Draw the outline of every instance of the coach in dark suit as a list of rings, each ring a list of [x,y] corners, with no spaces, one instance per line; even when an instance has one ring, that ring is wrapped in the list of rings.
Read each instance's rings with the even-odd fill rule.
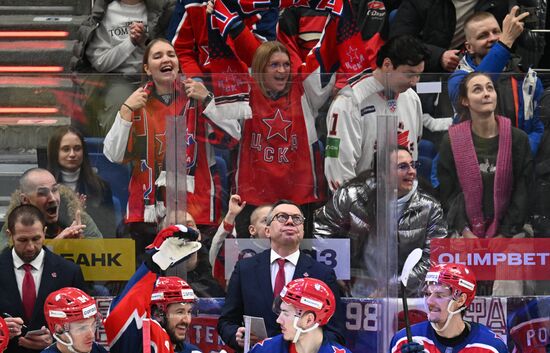
[[[298,206],[289,201],[281,200],[275,204],[267,217],[266,235],[271,241],[271,249],[250,258],[242,259],[237,263],[230,279],[224,304],[217,328],[219,333],[226,344],[241,352],[244,345],[244,334],[243,315],[255,316],[264,318],[268,336],[274,336],[280,333],[280,328],[276,321],[277,317],[272,308],[274,298],[279,293],[273,294],[277,289],[277,278],[279,274],[279,262],[284,261],[284,285],[295,278],[310,277],[317,278],[328,284],[337,297],[337,308],[334,316],[324,330],[330,340],[343,343],[344,320],[343,307],[340,299],[334,271],[327,266],[316,261],[307,255],[299,251],[299,246],[304,234],[304,218]]]
[[[8,236],[14,247],[4,249],[0,255],[0,312],[5,316],[12,316],[5,319],[8,325],[10,334],[10,342],[6,353],[33,353],[41,351],[53,342],[52,337],[45,327],[46,323],[43,310],[45,298],[52,292],[64,287],[70,286],[85,289],[85,284],[80,267],[43,247],[45,236],[45,220],[40,210],[33,205],[21,205],[12,210],[7,220],[8,228]],[[24,337],[25,331],[45,329],[41,333]]]

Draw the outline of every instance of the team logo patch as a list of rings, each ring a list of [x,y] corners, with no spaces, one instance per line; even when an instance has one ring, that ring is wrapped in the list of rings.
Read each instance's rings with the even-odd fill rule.
[[[473,283],[470,282],[463,279],[459,279],[458,285],[459,284],[461,286],[470,290],[474,290],[475,287]]]
[[[61,311],[53,310],[49,310],[49,317],[56,318],[65,318],[67,317],[65,313]]]
[[[90,306],[83,308],[82,313],[84,318],[88,318],[93,316],[97,314],[97,309],[95,304],[90,305]]]
[[[194,298],[194,293],[192,289],[182,289],[182,298],[185,300],[193,300]]]
[[[395,112],[395,111],[397,107],[397,103],[395,99],[390,99],[387,101],[387,105],[389,109],[392,113]]]
[[[300,299],[300,303],[304,304],[311,307],[318,309],[322,309],[322,303],[319,301],[312,299],[304,297],[303,297]]]
[[[361,109],[361,116],[371,113],[373,113],[375,112],[375,108],[372,104],[371,106],[368,106]]]
[[[425,278],[425,281],[428,282],[438,282],[439,280],[439,272],[428,272]]]
[[[162,292],[156,292],[158,293],[153,293],[151,297],[152,302],[153,301],[156,301],[164,299],[164,293]]]
[[[331,137],[327,137],[327,145],[325,149],[325,153],[326,157],[337,158],[338,158],[339,154],[339,150],[340,140],[339,138]]]

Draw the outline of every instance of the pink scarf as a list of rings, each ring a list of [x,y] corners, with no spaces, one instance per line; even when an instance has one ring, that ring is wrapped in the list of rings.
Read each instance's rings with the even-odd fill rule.
[[[466,121],[449,128],[449,137],[459,181],[464,194],[466,211],[472,232],[479,237],[492,237],[497,235],[499,221],[503,217],[510,200],[513,180],[512,167],[512,150],[511,123],[509,119],[500,116],[496,116],[499,132],[499,141],[494,182],[494,217],[487,228],[482,207],[483,185],[478,161],[473,142],[471,128],[472,121]]]

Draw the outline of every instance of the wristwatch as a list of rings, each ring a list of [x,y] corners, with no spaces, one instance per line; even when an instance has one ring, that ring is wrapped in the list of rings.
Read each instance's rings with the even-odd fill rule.
[[[204,107],[208,106],[208,104],[212,101],[210,100],[214,99],[214,94],[212,92],[208,92],[207,96],[205,97],[203,101],[203,105]]]

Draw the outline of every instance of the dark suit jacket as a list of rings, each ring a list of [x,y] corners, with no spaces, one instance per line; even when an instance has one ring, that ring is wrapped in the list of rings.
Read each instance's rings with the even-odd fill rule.
[[[79,266],[53,253],[44,247],[45,253],[43,271],[35,304],[32,319],[24,324],[31,330],[40,329],[43,325],[47,327],[44,315],[44,302],[47,296],[52,292],[64,287],[76,287],[85,290],[87,289],[84,280],[82,272]],[[21,297],[17,285],[13,264],[12,249],[7,247],[0,254],[0,313],[7,313],[14,317],[20,317],[24,318],[24,312]],[[34,350],[29,350],[18,346],[16,336],[11,341],[5,353],[30,353],[41,352]]]
[[[225,343],[235,349],[242,351],[238,346],[235,337],[238,327],[243,326],[243,315],[263,317],[265,322],[267,333],[270,338],[280,333],[280,328],[276,321],[277,315],[272,311],[273,297],[273,291],[271,283],[270,262],[270,249],[252,257],[238,261],[232,274],[227,290],[225,302],[217,327],[218,331]],[[334,271],[329,267],[314,260],[304,253],[300,254],[293,278],[312,277],[323,281],[331,288],[335,295],[337,303],[336,312],[325,328],[325,333],[329,340],[344,343],[343,333],[344,329],[344,318],[343,305],[341,301]]]

